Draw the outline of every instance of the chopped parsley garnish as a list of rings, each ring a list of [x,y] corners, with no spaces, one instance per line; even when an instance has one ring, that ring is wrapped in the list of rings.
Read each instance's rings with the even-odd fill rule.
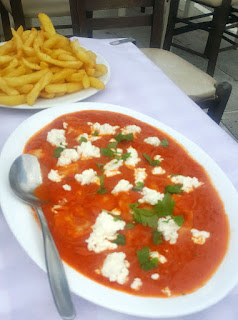
[[[136,184],[132,189],[132,191],[141,191],[143,189],[144,185],[144,183],[142,182],[137,182]]]
[[[156,246],[157,245],[163,242],[162,237],[162,232],[156,231],[158,230],[153,230],[153,242]]]
[[[158,258],[151,258],[150,260],[150,251],[149,247],[145,246],[147,247],[142,248],[141,250],[137,250],[137,256],[141,267],[144,271],[148,271],[153,269],[157,267],[158,265]]]
[[[99,132],[98,131],[94,131],[93,136],[98,136],[99,134]]]
[[[98,190],[97,189],[97,193],[104,194],[107,192],[107,191],[104,186],[104,180],[105,176],[104,174],[102,175],[96,175],[99,177],[100,181],[100,186]]]
[[[129,158],[131,157],[131,153],[129,152],[122,154],[121,158],[124,162],[125,161]]]
[[[164,139],[160,141],[160,145],[167,148],[169,144],[166,138],[164,138]]]
[[[158,200],[157,204],[154,206],[154,210],[155,210],[158,216],[158,217],[173,216],[173,210],[175,205],[175,201],[171,196],[169,193],[166,193],[163,198],[162,200]]]
[[[101,151],[102,155],[107,156],[111,158],[113,158],[114,154],[114,152],[109,148],[101,148]]]
[[[177,224],[180,228],[184,222],[184,220],[183,216],[179,215],[178,216],[174,216],[173,219],[176,224]]]
[[[125,235],[121,234],[118,234],[116,239],[111,242],[118,244],[119,245],[125,245],[126,244],[126,240]]]
[[[162,163],[158,160],[152,160],[150,156],[145,153],[143,153],[143,155],[147,160],[150,164],[152,166],[156,166],[161,164]]]
[[[86,138],[82,136],[79,141],[79,143],[86,142],[87,142],[87,139]]]
[[[124,135],[120,132],[119,134],[114,137],[117,142],[126,141],[131,141],[133,138],[133,133],[131,133]]]
[[[118,142],[112,142],[108,144],[106,148],[111,149],[111,148],[114,149],[117,147]]]
[[[178,184],[176,185],[167,185],[165,188],[165,193],[175,194],[179,194],[183,192],[183,190],[181,189],[183,185],[184,184]]]
[[[130,229],[135,227],[135,224],[131,222],[130,222],[126,224],[126,229]]]
[[[98,163],[95,164],[97,165],[99,169],[103,171],[104,169],[104,164]]]
[[[61,153],[65,148],[61,147],[57,147],[54,151],[54,156],[57,158],[59,158]]]
[[[156,214],[153,209],[148,209],[138,208],[139,204],[138,203],[129,204],[129,205],[132,210],[132,214],[133,212],[135,222],[136,222],[145,226],[147,226],[148,225],[150,227],[156,228],[158,224],[158,218]]]

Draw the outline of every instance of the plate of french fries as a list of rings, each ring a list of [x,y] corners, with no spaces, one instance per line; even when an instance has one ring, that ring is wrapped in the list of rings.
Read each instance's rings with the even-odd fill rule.
[[[41,109],[50,107],[57,104],[81,101],[95,94],[100,90],[104,90],[106,85],[110,78],[110,67],[107,61],[100,55],[81,46],[78,40],[72,41],[66,37],[56,33],[55,29],[49,17],[43,13],[39,13],[38,17],[41,23],[40,30],[34,28],[24,31],[22,25],[16,30],[12,29],[12,39],[7,42],[1,44],[0,49],[0,107],[26,109]]]

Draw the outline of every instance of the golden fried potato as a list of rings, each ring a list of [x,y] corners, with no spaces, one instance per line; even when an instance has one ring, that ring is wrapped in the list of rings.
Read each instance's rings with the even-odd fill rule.
[[[3,96],[4,95],[0,95],[0,104],[4,105],[13,106],[23,104],[26,102],[26,96],[24,95],[11,96],[7,95]]]
[[[55,29],[50,19],[46,14],[42,13],[41,12],[38,16],[39,19],[42,24],[44,31],[50,35],[51,36],[55,35],[56,33]]]
[[[40,93],[45,87],[45,86],[49,84],[53,76],[53,73],[50,71],[48,71],[35,85],[32,90],[31,90],[27,96],[27,104],[29,105],[33,105],[35,101]]]

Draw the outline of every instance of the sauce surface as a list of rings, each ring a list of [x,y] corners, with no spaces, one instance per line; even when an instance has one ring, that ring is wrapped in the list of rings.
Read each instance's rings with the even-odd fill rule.
[[[43,208],[52,234],[62,259],[75,269],[84,275],[104,285],[136,295],[147,296],[166,297],[190,293],[204,285],[216,270],[223,258],[227,248],[229,232],[228,223],[222,202],[203,167],[191,158],[187,151],[172,138],[158,129],[131,117],[117,113],[102,111],[82,111],[65,115],[58,118],[38,132],[29,140],[25,147],[24,153],[29,153],[37,156],[41,165],[43,177],[43,183],[35,192],[38,197],[47,201]],[[120,148],[125,155],[129,147],[136,149],[140,160],[134,167],[123,164],[118,170],[119,174],[107,177],[102,166],[114,159],[116,154],[112,158],[103,154],[101,149],[99,158],[81,159],[64,166],[57,165],[58,159],[55,155],[55,151],[58,147],[53,145],[47,141],[47,134],[53,129],[64,130],[67,144],[67,148],[63,145],[61,150],[74,148],[84,144],[85,138],[79,142],[79,136],[85,133],[100,139],[91,142],[95,147],[106,148],[113,137],[117,136],[127,125],[137,125],[142,131],[134,133],[132,139],[118,142],[116,148]],[[137,203],[139,208],[153,211],[155,206],[147,202],[142,203],[138,202],[142,197],[142,191],[123,191],[113,194],[111,192],[120,180],[125,179],[135,186],[134,168],[144,168],[147,175],[143,182],[143,186],[167,195],[170,203],[174,201],[173,215],[165,218],[172,219],[177,216],[182,216],[182,224],[179,228],[176,243],[170,244],[156,227],[136,222],[131,205]],[[125,236],[125,245],[118,244],[117,248],[96,253],[88,249],[88,241],[97,217],[104,211],[118,221],[117,215],[112,213],[115,208],[120,213],[119,219],[127,224],[124,229],[116,232]],[[107,256],[114,252],[124,252],[129,263],[128,272],[125,283],[121,284],[116,281],[111,281],[102,274],[101,270]],[[179,184],[171,182],[171,176],[181,175],[185,177],[196,177],[201,184],[189,192],[183,192],[176,194],[165,192],[165,186]],[[145,247],[149,248],[150,252],[157,252],[167,259],[165,263],[159,262],[153,269],[146,271],[141,267],[137,252]],[[102,179],[98,178],[97,183],[81,184],[75,178],[75,174],[79,174],[88,169],[93,169]],[[92,129],[88,122],[118,126],[115,134],[101,134]],[[143,154],[149,155],[152,161],[157,154],[163,159],[159,165],[166,172],[156,175],[152,173],[153,167]],[[209,236],[202,245],[193,241],[191,229],[208,232]],[[57,171],[61,177],[61,181],[53,181],[48,178],[49,173],[52,169]],[[156,137],[160,139],[160,144],[156,146],[145,142],[148,137]],[[130,288],[135,278],[139,278],[142,285],[136,289]],[[156,245],[153,237],[153,232],[159,233],[160,243]],[[155,274],[159,274],[158,280],[150,277]],[[99,189],[103,182],[103,192],[99,194]],[[63,189],[65,185],[70,186],[70,190]],[[161,141],[168,142],[168,146],[164,146]],[[157,221],[161,216],[154,217]]]

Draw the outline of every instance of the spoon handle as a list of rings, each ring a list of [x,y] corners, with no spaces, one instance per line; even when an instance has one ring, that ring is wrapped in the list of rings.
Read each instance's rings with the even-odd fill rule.
[[[58,311],[61,317],[66,320],[70,320],[74,319],[76,315],[69,288],[62,261],[60,257],[57,249],[48,227],[47,221],[41,208],[37,206],[34,207],[36,211],[39,219],[42,231],[43,236],[45,259],[49,281],[54,300]]]

